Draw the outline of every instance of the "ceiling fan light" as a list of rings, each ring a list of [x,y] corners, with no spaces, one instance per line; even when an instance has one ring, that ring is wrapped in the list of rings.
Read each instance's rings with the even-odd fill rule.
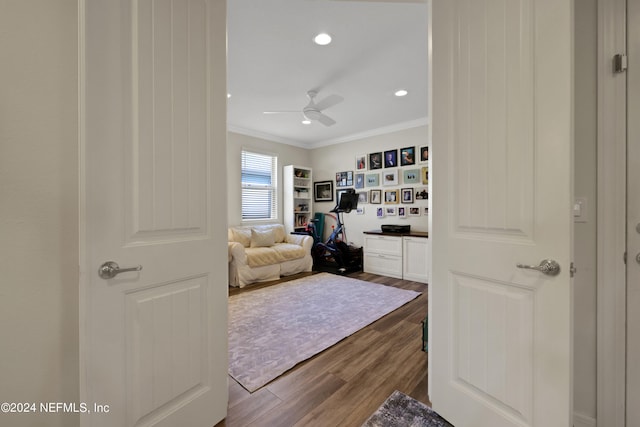
[[[399,89],[401,90],[398,90],[393,94],[397,97],[403,97],[407,95],[408,93],[408,91],[404,89]]]
[[[301,122],[301,123],[305,125],[310,125],[311,123],[311,121],[307,119],[306,119]]]
[[[329,34],[325,33],[320,33],[315,36],[313,40],[317,45],[324,46],[330,44],[332,40],[332,38]]]

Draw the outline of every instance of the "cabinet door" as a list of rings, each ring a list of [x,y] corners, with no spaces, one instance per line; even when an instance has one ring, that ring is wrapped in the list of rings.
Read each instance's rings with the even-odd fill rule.
[[[416,237],[403,237],[403,279],[427,283],[428,279],[428,264],[427,260],[430,255],[430,247],[428,238]]]

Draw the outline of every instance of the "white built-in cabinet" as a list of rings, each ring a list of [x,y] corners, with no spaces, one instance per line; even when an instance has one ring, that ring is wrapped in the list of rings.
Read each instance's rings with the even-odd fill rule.
[[[392,235],[375,232],[366,232],[364,236],[363,259],[363,268],[365,272],[424,283],[428,282],[428,258],[430,254],[430,244],[426,233],[415,233],[418,235]]]
[[[313,199],[312,172],[312,168],[292,165],[286,165],[283,169],[283,219],[286,233],[305,231],[308,223],[313,217],[313,207],[312,203]]]

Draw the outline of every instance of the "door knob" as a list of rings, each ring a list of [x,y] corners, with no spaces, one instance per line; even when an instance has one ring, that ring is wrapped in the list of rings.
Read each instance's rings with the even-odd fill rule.
[[[141,265],[134,267],[124,268],[120,268],[116,262],[112,261],[109,261],[102,264],[99,269],[98,273],[101,278],[107,280],[105,279],[110,279],[123,272],[138,271],[143,270]]]
[[[539,265],[536,266],[520,264],[515,265],[519,268],[536,270],[541,272],[544,274],[552,276],[558,275],[560,272],[560,266],[555,260],[546,259],[541,261]]]

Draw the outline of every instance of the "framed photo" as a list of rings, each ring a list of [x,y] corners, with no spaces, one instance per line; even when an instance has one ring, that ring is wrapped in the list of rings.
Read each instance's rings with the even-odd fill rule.
[[[420,155],[419,159],[420,163],[427,163],[429,159],[429,147],[427,146],[421,146],[420,148],[419,146]]]
[[[392,170],[385,170],[383,173],[383,185],[386,186],[397,185],[398,183],[398,172],[397,168]]]
[[[321,181],[319,182],[314,182],[314,202],[328,202],[333,201],[333,181]]]
[[[421,174],[422,180],[422,184],[424,185],[428,185],[428,167],[422,167]]]
[[[400,206],[399,208],[398,206],[398,216],[401,218],[407,218],[406,208],[404,206]]]
[[[400,165],[403,166],[407,166],[414,165],[415,163],[415,147],[406,147],[400,149]]]
[[[348,187],[353,186],[353,171],[346,171],[342,172],[337,172],[336,175],[336,186],[339,187]]]
[[[408,210],[408,215],[411,216],[419,216],[421,215],[419,207],[409,207]]]
[[[396,167],[398,166],[397,155],[398,151],[395,149],[393,150],[388,150],[384,152],[384,167],[387,168]]]
[[[381,204],[382,200],[382,190],[378,189],[376,190],[370,190],[370,203],[373,204]]]
[[[406,184],[419,184],[421,181],[421,173],[420,169],[411,169],[407,170],[403,170],[403,183]]]
[[[368,187],[376,187],[380,185],[380,174],[378,173],[373,173],[371,174],[366,174],[365,179],[365,186]]]
[[[423,215],[426,216],[429,214],[429,208],[427,207],[423,207]]]
[[[358,205],[365,203],[368,203],[368,192],[364,191],[362,192],[357,192],[358,198]]]
[[[413,188],[402,188],[401,191],[401,202],[409,204],[410,203],[414,203],[414,199]]]
[[[384,218],[385,214],[384,208],[382,207],[378,207],[376,210],[376,217],[379,218]]]
[[[367,169],[367,158],[366,154],[361,154],[363,155],[357,155],[355,161],[355,169],[358,171],[363,171]]]
[[[370,153],[369,156],[369,168],[370,170],[381,169],[383,165],[383,161],[382,152],[376,152],[374,153]]]
[[[364,215],[365,211],[364,212],[364,207],[360,207],[356,208],[356,214],[359,215]]]
[[[398,204],[399,202],[399,194],[398,190],[385,190],[385,204]]]
[[[360,189],[364,188],[365,184],[364,177],[365,179],[365,174],[363,173],[356,173],[355,176],[355,187],[356,189]]]
[[[396,216],[397,214],[397,212],[396,207],[385,207],[385,215],[388,216]]]
[[[425,187],[415,188],[415,200],[428,200],[428,189]]]

